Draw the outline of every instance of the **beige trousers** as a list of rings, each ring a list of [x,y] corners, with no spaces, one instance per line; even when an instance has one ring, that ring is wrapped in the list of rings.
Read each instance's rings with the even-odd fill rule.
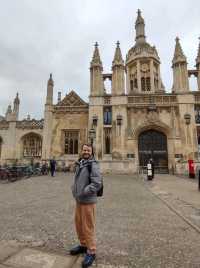
[[[77,202],[76,204],[75,217],[75,223],[77,235],[81,245],[87,247],[88,249],[88,253],[95,254],[96,250],[95,226],[96,218],[96,204],[81,204]]]

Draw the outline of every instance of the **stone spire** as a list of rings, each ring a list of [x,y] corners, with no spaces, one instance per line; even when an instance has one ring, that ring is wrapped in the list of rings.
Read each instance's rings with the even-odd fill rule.
[[[5,119],[8,121],[10,121],[12,116],[12,110],[11,105],[8,105],[8,107],[5,115]]]
[[[198,72],[197,77],[198,90],[200,91],[200,36],[199,38],[199,45],[198,52],[196,60],[196,68]]]
[[[14,100],[14,107],[13,111],[15,119],[18,120],[19,112],[19,105],[20,103],[18,91]]]
[[[121,51],[120,46],[120,42],[118,41],[116,45],[117,45],[115,52],[114,58],[112,64],[113,68],[115,65],[123,65],[124,67],[124,60],[123,60]]]
[[[189,83],[187,66],[187,62],[186,57],[184,54],[179,41],[179,40],[178,36],[175,40],[176,42],[174,56],[172,61],[173,75],[173,89],[172,87],[173,92],[177,93],[180,92],[188,92],[189,90]]]
[[[124,61],[122,57],[119,40],[117,43],[117,45],[114,57],[112,64],[112,72],[113,70],[112,77],[112,95],[121,95],[125,94],[125,84],[124,80],[125,70]]]
[[[196,65],[197,69],[200,69],[200,36],[199,38],[199,45],[198,52],[196,60]]]
[[[52,105],[53,103],[53,92],[54,82],[52,78],[52,74],[51,73],[48,81],[47,84],[47,89],[46,104],[48,105]]]
[[[6,114],[11,114],[12,112],[11,104],[10,106],[9,104],[7,110]]]
[[[16,111],[19,106],[20,102],[19,97],[18,91],[14,100],[14,113]]]
[[[140,9],[138,9],[138,10],[137,14],[138,12],[137,18],[135,23],[136,37],[135,42],[136,40],[136,44],[144,43],[146,42],[145,29],[145,23],[143,18],[142,18]]]
[[[96,41],[95,46],[95,47],[92,60],[90,66],[92,67],[97,66],[101,66],[102,68],[102,63],[100,57],[100,55],[98,47],[98,43]]]
[[[98,43],[96,41],[92,60],[90,64],[90,95],[93,96],[103,96],[104,94],[104,87],[103,76],[102,71],[103,73],[103,68],[98,47]]]
[[[48,81],[48,85],[54,86],[54,82],[52,78],[52,73],[50,73],[50,76]]]
[[[182,62],[186,62],[185,63],[187,62],[186,57],[183,52],[180,42],[178,37],[176,37],[175,42],[176,40],[175,50],[173,59],[172,63],[174,64]]]

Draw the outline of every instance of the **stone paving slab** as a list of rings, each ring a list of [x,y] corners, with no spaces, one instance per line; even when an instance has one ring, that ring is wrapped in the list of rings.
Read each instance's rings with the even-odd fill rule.
[[[152,186],[152,188],[155,192],[159,194],[163,194],[163,192],[167,192],[165,193],[172,194],[185,201],[186,202],[190,203],[195,207],[200,209],[200,191],[198,191],[198,187],[196,179],[195,181],[190,179],[178,177],[179,176],[164,174],[156,174],[155,179],[155,180],[151,182]]]
[[[9,257],[14,254],[18,252],[19,250],[20,252],[20,248],[16,246],[12,246],[8,244],[2,243],[0,245],[0,262],[2,262]]]
[[[103,198],[99,198],[97,213],[97,237],[98,259],[94,266],[100,268],[111,268],[116,267],[125,268],[191,268],[200,268],[200,257],[199,253],[200,243],[200,239],[196,232],[185,222],[172,211],[143,184],[140,176],[109,175],[105,177],[105,193]],[[37,250],[51,254],[57,254],[61,256],[65,256],[69,249],[77,243],[76,235],[74,227],[74,210],[75,204],[71,194],[70,186],[72,182],[72,178],[67,174],[60,174],[53,179],[47,176],[30,178],[29,180],[21,180],[14,184],[10,184],[0,185],[0,245],[2,240],[11,240],[27,244],[22,248],[34,248],[38,246]],[[157,184],[157,194],[163,198],[172,199],[171,197],[176,196],[171,190],[175,190],[188,194],[189,184],[182,183],[183,179],[175,180],[179,183],[175,185],[173,177],[156,177],[154,181],[145,183],[151,188],[151,184]],[[1,264],[7,267],[16,268],[25,268],[25,266],[14,266],[5,264],[6,261],[11,260],[11,256]],[[181,196],[179,199],[173,198],[176,201],[184,200]],[[196,219],[199,214],[191,213]],[[159,187],[158,182],[162,183],[163,187]],[[78,263],[79,257],[76,265],[80,268],[80,263]]]
[[[80,268],[81,266],[82,260],[83,262],[83,257],[81,256],[79,257],[78,257],[77,261],[75,263],[72,267],[73,268]]]
[[[70,268],[76,260],[76,258],[69,256],[60,256],[53,254],[40,251],[33,249],[25,248],[27,249],[22,249],[20,252],[15,255],[10,257],[4,264],[6,265],[10,265],[11,267],[22,268]]]

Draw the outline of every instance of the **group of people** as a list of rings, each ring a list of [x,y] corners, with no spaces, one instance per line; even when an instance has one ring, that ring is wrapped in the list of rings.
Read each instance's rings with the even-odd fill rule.
[[[55,176],[56,164],[55,158],[54,158],[50,160],[49,165],[48,164],[46,161],[42,164],[41,168],[41,172],[43,175],[47,175],[49,172],[50,169],[50,173],[53,178]]]

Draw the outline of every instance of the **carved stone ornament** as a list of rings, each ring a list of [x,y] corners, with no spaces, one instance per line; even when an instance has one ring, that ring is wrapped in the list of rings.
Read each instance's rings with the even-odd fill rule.
[[[146,118],[149,122],[152,122],[159,121],[159,117],[157,112],[155,111],[151,111],[147,113]]]
[[[141,65],[141,69],[144,73],[145,72],[148,70],[148,64],[145,63]]]
[[[73,106],[71,107],[75,106],[78,107],[82,106],[84,107],[88,107],[88,104],[84,101],[73,91],[72,90],[69,94],[64,97],[64,99],[59,102],[57,106]]]

